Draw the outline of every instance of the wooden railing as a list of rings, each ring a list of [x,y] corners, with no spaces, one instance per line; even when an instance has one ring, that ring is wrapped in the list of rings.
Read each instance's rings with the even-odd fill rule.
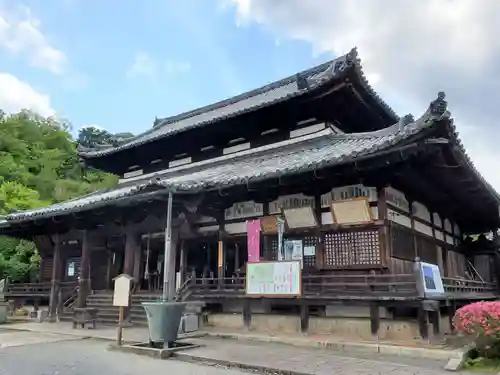
[[[481,281],[473,280],[469,280],[458,278],[453,278],[443,277],[443,286],[446,293],[452,294],[476,294],[480,295],[489,294],[497,294],[497,288],[496,284]]]
[[[302,294],[307,297],[318,298],[347,298],[352,297],[356,299],[392,299],[400,297],[418,297],[417,285],[413,274],[390,275],[368,274],[366,275],[305,275],[302,279]]]
[[[336,299],[347,300],[384,300],[417,299],[423,298],[419,293],[416,279],[414,274],[386,274],[382,275],[368,274],[366,275],[303,275],[302,280],[302,297],[307,299],[324,300],[332,300]],[[245,296],[245,277],[234,277],[230,278],[190,278],[179,291],[179,296],[190,299],[239,298]],[[445,293],[444,298],[482,299],[494,296],[497,292],[495,284],[477,281],[443,278]]]
[[[304,275],[302,278],[302,295],[304,298],[317,299],[332,299],[336,298],[341,299],[350,298],[363,299],[407,297],[418,297],[415,280],[412,275],[345,275],[341,276],[319,275]],[[241,297],[245,295],[245,278],[241,277],[235,277],[231,278],[194,278],[186,288],[194,298]]]
[[[7,285],[6,296],[13,297],[50,297],[51,288],[52,284],[49,282],[43,282],[41,283],[10,283]],[[76,286],[76,282],[72,281],[70,282],[59,282],[59,289],[65,294],[74,290]]]

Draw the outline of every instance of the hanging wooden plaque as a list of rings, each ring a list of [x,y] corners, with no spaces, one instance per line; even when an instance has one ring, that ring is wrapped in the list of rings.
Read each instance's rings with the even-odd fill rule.
[[[339,201],[331,202],[331,211],[334,224],[341,225],[363,224],[372,223],[373,221],[368,199],[364,197],[360,197]]]
[[[263,234],[275,234],[278,232],[277,223],[277,216],[266,216],[261,218],[261,230]]]

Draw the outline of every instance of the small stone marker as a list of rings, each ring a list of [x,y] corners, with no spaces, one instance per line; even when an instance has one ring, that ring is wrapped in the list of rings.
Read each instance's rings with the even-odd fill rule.
[[[467,359],[469,351],[469,349],[466,349],[462,350],[457,350],[452,357],[449,358],[448,362],[445,366],[444,369],[448,371],[459,371],[464,367],[466,359]]]

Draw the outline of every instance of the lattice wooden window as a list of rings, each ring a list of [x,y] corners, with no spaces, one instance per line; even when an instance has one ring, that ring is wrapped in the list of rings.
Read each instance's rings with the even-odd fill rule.
[[[390,229],[390,237],[392,252],[391,256],[398,258],[411,261],[414,261],[416,255],[414,248],[414,236],[409,229],[405,229],[394,225],[392,225]]]
[[[278,248],[278,242],[277,238],[273,238],[272,242],[271,243],[272,252],[271,255],[271,260],[277,260]]]
[[[331,267],[362,266],[377,265],[381,264],[379,234],[376,229],[371,231],[349,232],[347,231],[326,233],[324,238],[325,258],[325,267]]]

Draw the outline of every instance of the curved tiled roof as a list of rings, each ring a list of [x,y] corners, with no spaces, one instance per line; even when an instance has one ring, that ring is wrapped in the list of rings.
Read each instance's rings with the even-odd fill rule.
[[[120,186],[112,190],[96,192],[80,198],[43,208],[10,214],[5,217],[10,222],[17,222],[62,215],[67,213],[83,211],[106,205],[110,202],[143,195],[146,190],[154,194],[160,194],[172,191],[190,193],[206,190],[218,189],[250,182],[310,171],[320,168],[351,162],[361,157],[370,157],[379,152],[403,145],[416,135],[433,124],[436,117],[428,111],[424,116],[415,121],[409,117],[404,117],[395,125],[378,131],[353,134],[339,134],[321,132],[315,137],[309,137],[279,148],[263,148],[252,153],[233,158],[230,163],[223,160],[207,164],[193,163],[191,167],[171,172],[156,178],[126,186]]]
[[[115,147],[111,146],[97,149],[80,149],[79,152],[82,157],[87,158],[97,157],[134,147],[193,128],[206,125],[281,102],[301,95],[330,82],[349,68],[353,68],[367,91],[396,122],[399,116],[380,98],[369,84],[361,68],[361,61],[358,56],[357,51],[354,47],[348,54],[297,74],[223,101],[191,111],[157,121],[152,129],[127,140],[122,144]],[[301,80],[307,83],[301,88]]]

